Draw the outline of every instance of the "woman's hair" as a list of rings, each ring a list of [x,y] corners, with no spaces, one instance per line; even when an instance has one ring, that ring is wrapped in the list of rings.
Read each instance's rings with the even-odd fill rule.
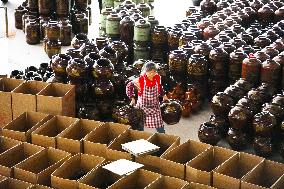
[[[157,64],[151,61],[147,62],[143,65],[141,72],[141,75],[146,73],[147,72],[154,70],[157,71],[158,69],[158,68]]]

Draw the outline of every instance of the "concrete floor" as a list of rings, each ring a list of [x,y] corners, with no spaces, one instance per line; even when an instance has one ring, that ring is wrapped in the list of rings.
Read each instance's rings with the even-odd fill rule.
[[[9,74],[14,69],[23,69],[30,65],[38,66],[41,62],[49,62],[49,59],[43,49],[42,44],[38,45],[28,45],[25,41],[25,34],[20,30],[15,29],[14,24],[14,9],[24,0],[11,0],[4,6],[8,6],[9,24],[9,38],[5,38],[4,10],[0,9],[0,75]],[[190,0],[178,0],[178,4],[173,0],[155,0],[153,13],[159,21],[160,25],[171,26],[185,18],[185,12],[188,7],[192,5]],[[182,118],[178,124],[165,127],[166,133],[180,137],[182,143],[189,139],[198,140],[197,132],[200,124],[205,121],[207,121],[212,113],[207,103],[201,111],[196,114],[192,115],[188,118]],[[89,38],[94,38],[98,36],[99,12],[97,0],[93,0],[92,5],[93,23],[89,29]],[[219,146],[230,148],[224,140],[218,143]],[[276,155],[270,158],[277,161],[283,162],[283,159]],[[251,147],[246,150],[245,152],[254,153]],[[155,129],[146,129],[146,131],[155,132]],[[64,53],[68,47],[63,47],[62,52]]]

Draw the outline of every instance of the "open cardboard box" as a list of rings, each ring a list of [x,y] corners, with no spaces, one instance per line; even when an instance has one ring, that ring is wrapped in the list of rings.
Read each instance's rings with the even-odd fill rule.
[[[24,82],[24,80],[20,80],[7,78],[4,78],[0,80],[0,128],[1,128],[11,121],[13,119],[12,108],[12,98],[11,91],[13,91],[13,90]]]
[[[101,167],[103,166],[98,166],[98,167],[94,169],[90,172],[84,177],[79,180],[79,189],[102,189],[106,188],[110,186],[122,178],[122,177],[111,172],[103,168]]]
[[[82,119],[77,122],[69,127],[64,131],[60,134],[58,135],[57,140],[57,148],[74,154],[77,153],[83,153],[83,138],[89,133],[99,126],[103,125],[103,122]]]
[[[148,132],[142,131],[132,130],[128,130],[122,134],[115,139],[108,147],[106,152],[107,158],[107,159],[112,160],[124,159],[131,160],[131,154],[122,149],[122,144],[141,139],[145,139],[146,140],[152,136],[153,134]]]
[[[0,137],[0,154],[1,154],[6,151],[22,143],[21,141],[20,143],[20,141],[5,137],[1,136]]]
[[[284,187],[284,175],[282,175],[282,177],[278,179],[274,185],[271,187],[274,189],[283,189]]]
[[[160,177],[158,180],[151,184],[147,187],[145,188],[148,189],[187,189],[189,183],[183,180],[177,178],[165,176]]]
[[[281,181],[281,177],[283,177],[284,173],[284,164],[279,163],[267,160],[264,160],[258,165],[242,179],[241,184],[241,189],[277,189],[283,188],[283,184],[280,188],[279,187]],[[282,182],[283,183],[283,179]]]
[[[175,148],[171,150],[167,153],[163,154],[161,158],[151,157],[152,156],[137,157],[136,160],[137,162],[145,165],[145,169],[152,170],[150,171],[158,172],[164,175],[175,177],[182,179],[186,178],[185,177],[185,167],[186,163],[197,156],[211,147],[210,145],[203,143],[191,140],[188,140],[188,141]]]
[[[46,186],[40,185],[37,184],[37,185],[32,186],[28,189],[53,189],[51,188]]]
[[[47,86],[41,91],[37,94],[37,111],[47,113],[53,115],[61,115],[66,116],[75,117],[75,86],[73,85],[58,83],[51,83],[51,84]]]
[[[206,185],[201,184],[197,183],[195,183],[192,182],[188,185],[187,189],[217,189],[217,188]]]
[[[26,82],[25,82],[20,85],[12,91],[12,105],[13,115],[13,119],[17,117],[21,114],[28,111],[37,111],[37,102],[36,95],[43,89],[50,84],[48,83],[37,81],[28,81]],[[52,106],[52,104],[49,105]]]
[[[52,187],[56,188],[65,189],[77,189],[79,185],[77,181],[93,169],[102,164],[105,160],[104,158],[96,156],[84,154],[76,154],[65,162],[57,169],[52,173],[51,178],[51,183]]]
[[[51,116],[49,115],[37,112],[25,112],[5,126],[2,131],[3,136],[4,136],[25,142],[31,142],[31,133],[45,122],[51,118]]]
[[[151,155],[159,157],[166,153],[172,149],[176,147],[180,144],[180,137],[166,134],[156,133],[148,139],[149,142],[156,145],[160,147],[159,151],[152,154]]]
[[[241,152],[241,153],[236,154],[229,159],[219,167],[213,171],[213,186],[219,189],[224,189],[228,188],[229,185],[231,189],[239,189],[241,186],[241,179],[248,173],[252,170],[264,160],[265,159],[254,155],[253,155]]]
[[[50,183],[51,175],[55,169],[56,170],[68,157],[69,159],[71,155],[70,153],[59,150],[52,148],[46,148],[46,149],[34,155],[18,164],[14,167],[14,176],[16,179],[20,179],[34,184],[39,184],[47,186],[50,186]]]
[[[95,155],[103,157],[106,157],[106,152],[107,146],[109,146],[113,140],[117,138],[120,135],[130,129],[130,126],[122,124],[116,123],[108,122],[101,125],[103,126],[98,127],[93,131],[88,134],[83,140],[84,146],[84,153],[89,154]]]
[[[18,145],[11,149],[1,154],[0,155],[0,174],[9,177],[13,177],[13,167],[17,164],[28,158],[33,155],[45,149],[42,147],[27,143],[23,143],[19,145]]]
[[[213,171],[217,168],[227,160],[237,153],[237,152],[227,149],[215,146],[211,148],[202,153],[195,158],[190,161],[186,164],[186,181],[199,183],[207,185],[212,186],[213,178]]]
[[[148,171],[142,169],[138,169],[129,175],[122,178],[108,188],[109,189],[122,189],[120,188],[129,189],[143,189],[159,179],[162,175]]]
[[[56,137],[63,131],[70,126],[78,121],[78,119],[69,117],[61,116],[55,116],[43,124],[41,126],[31,133],[32,141],[32,143],[40,146],[47,147],[51,147],[55,148],[57,147],[56,142]]]
[[[0,182],[0,189],[30,189],[33,185],[29,183],[15,179],[9,178],[6,179],[1,181]]]

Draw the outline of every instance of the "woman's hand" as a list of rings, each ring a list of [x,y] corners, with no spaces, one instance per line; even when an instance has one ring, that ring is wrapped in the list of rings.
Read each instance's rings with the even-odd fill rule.
[[[140,91],[140,87],[139,78],[137,78],[133,80],[133,84],[134,84],[138,91]]]
[[[169,101],[169,99],[166,94],[165,96],[164,94],[163,98],[163,102],[168,101]]]
[[[135,98],[131,98],[130,106],[131,104],[131,106],[135,106],[136,103]]]

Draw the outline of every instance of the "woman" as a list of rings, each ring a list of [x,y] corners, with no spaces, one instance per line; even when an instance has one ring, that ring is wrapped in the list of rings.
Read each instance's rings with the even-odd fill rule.
[[[137,108],[141,108],[144,112],[142,126],[141,130],[144,130],[144,127],[151,128],[156,128],[157,132],[161,133],[165,133],[161,113],[159,100],[159,96],[163,94],[163,91],[161,85],[161,76],[157,72],[157,65],[153,62],[148,62],[143,66],[142,71],[140,76],[134,80],[128,83],[126,87],[126,92],[127,96],[131,99],[130,105],[134,106],[136,104]],[[138,99],[136,103],[135,96],[135,86],[138,91]],[[167,96],[165,94],[163,97],[163,101],[168,100]]]

